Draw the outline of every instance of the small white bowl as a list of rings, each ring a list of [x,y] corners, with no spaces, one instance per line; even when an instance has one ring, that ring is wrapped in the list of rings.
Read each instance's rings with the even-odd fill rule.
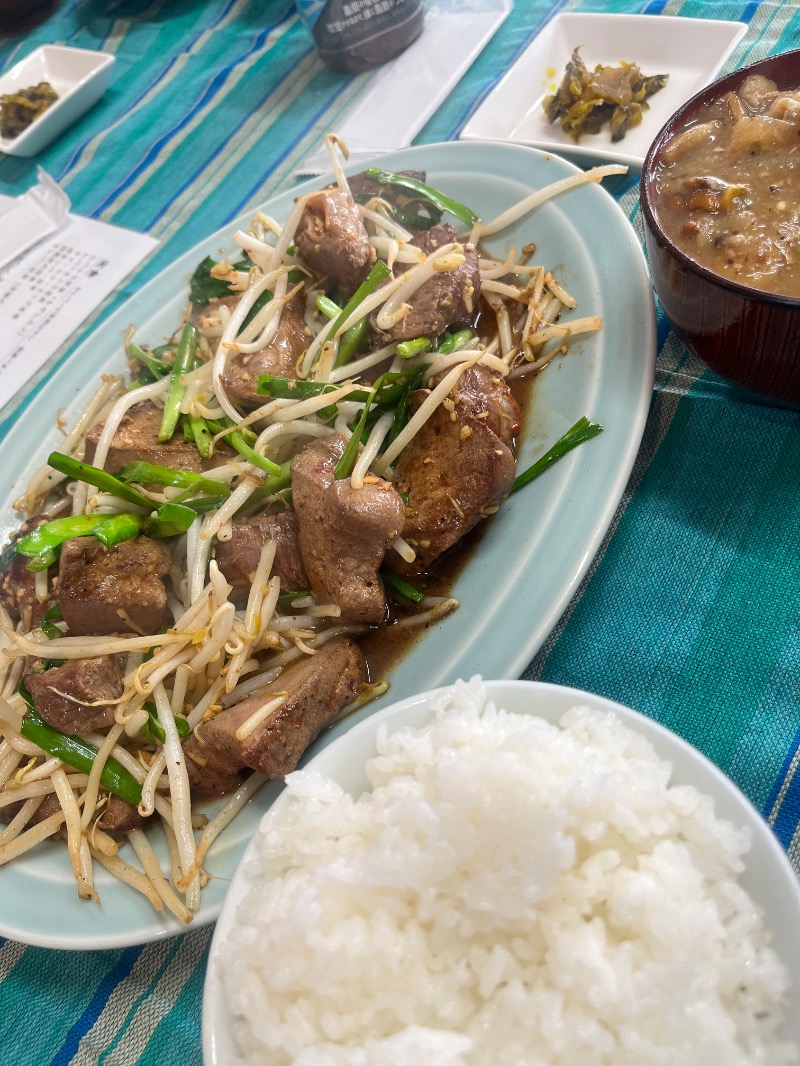
[[[459,135],[464,140],[498,140],[529,145],[565,156],[582,166],[597,160],[622,163],[640,170],[651,142],[668,118],[687,100],[712,81],[748,28],[743,22],[668,16],[572,12],[561,14],[551,19],[481,104]],[[637,63],[644,75],[669,74],[667,85],[649,99],[642,123],[628,132],[622,141],[613,143],[608,125],[595,135],[584,135],[578,144],[558,124],[549,124],[542,109],[542,98],[557,90],[572,52],[582,46],[581,58],[591,70],[599,63],[615,65],[622,61]]]
[[[712,798],[716,815],[748,830],[752,841],[739,882],[763,912],[765,924],[772,930],[774,949],[790,971],[790,990],[782,1038],[800,1043],[800,884],[788,858],[765,821],[729,778],[686,741],[638,712],[592,693],[541,682],[496,680],[484,682],[487,698],[513,713],[537,715],[554,724],[572,707],[583,706],[602,713],[613,712],[622,723],[649,741],[658,757],[672,762],[671,784],[690,785]],[[249,863],[258,851],[254,836],[232,880],[217,923],[209,957],[203,998],[203,1066],[246,1066],[234,1034],[234,1016],[228,1007],[223,987],[220,960],[222,945],[237,922],[237,909],[250,890]],[[376,740],[381,726],[391,733],[406,727],[417,729],[431,720],[430,691],[402,700],[371,715],[321,750],[305,766],[333,779],[355,798],[370,787],[364,765],[377,754]],[[280,793],[275,806],[286,803],[286,793]]]
[[[43,81],[48,82],[58,95],[58,99],[15,138],[7,139],[0,137],[0,152],[28,158],[34,156],[86,112],[103,94],[108,85],[115,57],[107,53],[56,45],[46,45],[37,49],[0,77],[0,96],[35,86]]]

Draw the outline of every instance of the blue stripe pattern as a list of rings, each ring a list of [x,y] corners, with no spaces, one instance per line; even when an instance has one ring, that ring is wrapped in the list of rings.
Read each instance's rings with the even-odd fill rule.
[[[106,975],[99,984],[89,1004],[67,1033],[63,1043],[52,1059],[53,1066],[67,1066],[77,1051],[80,1040],[92,1027],[100,1016],[111,994],[119,983],[128,976],[134,964],[141,954],[143,948],[137,947],[123,950],[117,963]]]

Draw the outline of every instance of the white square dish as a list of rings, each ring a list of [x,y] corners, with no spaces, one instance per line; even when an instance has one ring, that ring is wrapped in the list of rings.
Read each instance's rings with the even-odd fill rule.
[[[115,57],[107,53],[54,45],[45,45],[35,50],[0,77],[0,97],[47,81],[58,95],[58,99],[15,138],[0,138],[0,152],[23,157],[33,157],[88,110],[103,94],[108,84]]]
[[[650,144],[665,122],[681,105],[714,78],[747,29],[745,23],[657,15],[575,14],[559,14],[542,30],[479,107],[461,132],[462,140],[501,140],[551,150],[581,163],[601,159],[641,168]],[[616,65],[623,61],[638,64],[644,75],[669,74],[667,85],[649,99],[643,121],[615,145],[607,125],[598,134],[584,135],[578,144],[558,124],[549,124],[541,106],[544,97],[556,91],[573,50],[581,45],[581,59],[592,70],[598,63]]]
[[[409,146],[414,137],[456,85],[512,10],[514,0],[481,0],[477,3],[465,4],[463,0],[425,0],[425,31],[406,51],[378,70],[360,76],[365,88],[335,125],[336,132],[349,146],[351,163]],[[327,174],[330,166],[328,151],[324,147],[311,155],[298,169],[298,175],[313,176]]]

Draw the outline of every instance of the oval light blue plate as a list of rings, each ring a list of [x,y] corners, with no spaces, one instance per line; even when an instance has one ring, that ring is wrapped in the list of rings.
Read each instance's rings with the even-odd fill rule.
[[[652,392],[656,340],[653,298],[640,245],[625,215],[605,189],[593,183],[561,195],[486,243],[489,252],[501,257],[513,246],[536,243],[535,261],[548,266],[579,303],[565,318],[600,313],[604,324],[600,333],[577,339],[568,355],[550,365],[537,382],[519,451],[519,469],[527,467],[583,415],[603,424],[604,432],[510,499],[491,521],[477,551],[453,588],[462,607],[453,615],[428,629],[390,676],[391,688],[382,705],[478,672],[486,677],[517,678],[555,625],[588,568],[613,518],[639,448]],[[151,282],[92,334],[41,388],[27,415],[0,444],[0,465],[17,482],[7,494],[1,532],[8,532],[20,523],[10,508],[32,472],[60,442],[55,422],[63,407],[71,421],[95,389],[99,373],[124,370],[123,338],[128,325],[135,324],[137,339],[157,344],[174,332],[186,303],[188,279],[203,256],[232,253],[231,235],[251,219],[248,214],[203,242]],[[98,871],[97,884],[103,906],[78,901],[65,847],[48,842],[4,869],[0,891],[0,934],[31,944],[68,949],[95,949],[142,943],[181,931],[176,922],[155,913],[141,896]],[[381,167],[425,169],[431,183],[490,219],[534,190],[579,171],[561,158],[526,147],[483,143],[450,143],[415,148],[380,158]],[[195,924],[213,922],[240,857],[262,814],[283,786],[271,782],[226,831],[206,863],[211,876]],[[376,702],[327,731],[310,749],[309,757],[377,708]],[[268,213],[282,221],[297,194],[321,182],[297,187],[263,206]]]

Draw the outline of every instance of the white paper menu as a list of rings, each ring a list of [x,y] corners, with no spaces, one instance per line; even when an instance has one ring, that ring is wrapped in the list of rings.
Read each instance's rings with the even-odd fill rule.
[[[157,246],[158,241],[147,235],[70,214],[59,227],[0,271],[0,407],[5,406],[23,386],[71,336],[102,302]],[[15,202],[12,198],[0,196],[0,231],[4,211]]]

